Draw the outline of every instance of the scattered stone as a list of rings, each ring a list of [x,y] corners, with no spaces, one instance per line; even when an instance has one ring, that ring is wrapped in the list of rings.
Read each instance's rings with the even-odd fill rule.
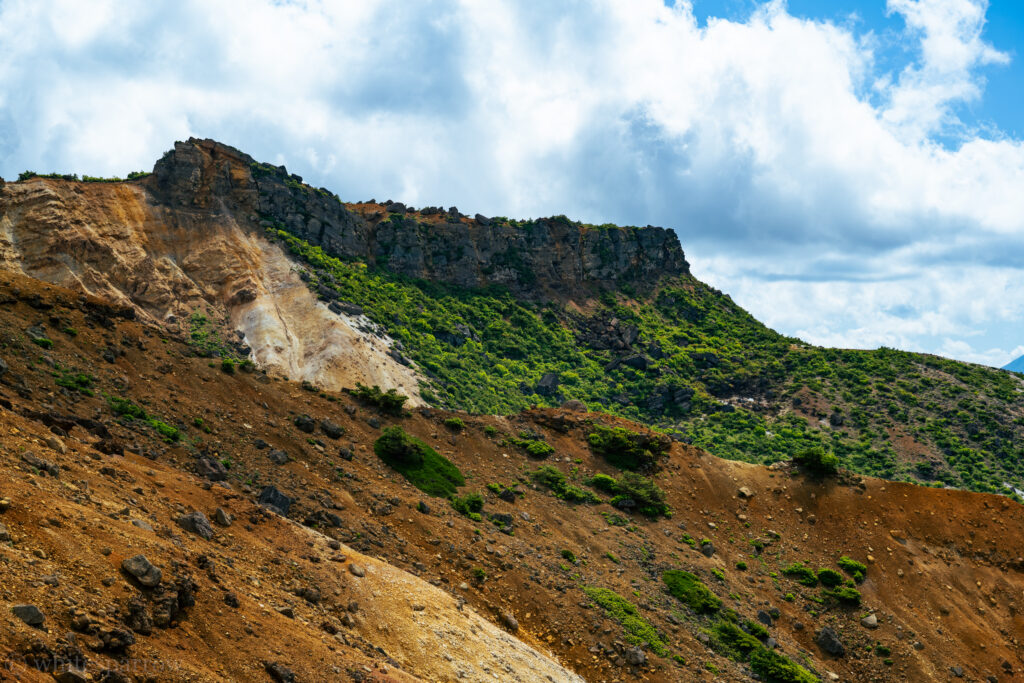
[[[198,475],[211,481],[223,481],[227,479],[228,475],[228,471],[225,465],[219,461],[208,457],[202,456],[196,459],[195,470]]]
[[[267,486],[262,489],[258,499],[259,504],[283,516],[287,515],[294,500],[283,493],[274,486]]]
[[[227,592],[224,596],[224,601],[227,606],[234,608],[238,608],[240,604],[239,600],[234,592]]]
[[[964,674],[964,670],[960,665],[950,667],[950,670],[953,676],[957,678],[963,678]]]
[[[296,679],[294,672],[282,665],[276,662],[264,662],[264,667],[268,675],[277,683],[293,683]]]
[[[136,527],[150,532],[154,531],[153,527],[147,522],[143,520],[139,519],[132,519],[131,524]]]
[[[9,531],[6,526],[2,523],[0,523],[0,543],[6,543],[12,541]]]
[[[702,544],[701,549],[701,553],[710,558],[715,554],[715,549],[711,542]]]
[[[774,622],[772,616],[767,612],[763,610],[759,610],[757,613],[757,617],[758,621],[767,626],[772,626]]]
[[[64,664],[54,672],[53,676],[56,683],[86,683],[93,680],[85,671],[70,664]]]
[[[510,631],[514,633],[518,631],[519,625],[517,620],[514,615],[510,612],[506,612],[508,611],[502,613],[501,617],[504,624]]]
[[[42,612],[35,605],[25,604],[15,605],[12,609],[13,614],[26,624],[35,628],[42,628],[45,618]]]
[[[267,454],[268,459],[274,464],[279,465],[285,465],[289,460],[289,456],[285,451],[278,449],[271,449]]]
[[[816,637],[816,643],[827,653],[837,657],[842,657],[845,653],[845,648],[839,638],[838,634],[830,627],[824,626],[818,633]]]
[[[67,454],[67,448],[63,441],[55,436],[46,436],[45,441],[46,445],[53,450],[61,454]]]
[[[233,522],[233,516],[227,512],[222,508],[218,507],[214,514],[214,522],[223,527],[229,527]]]
[[[647,657],[643,650],[639,647],[634,646],[626,650],[624,654],[627,663],[633,666],[644,666],[647,661]]]
[[[320,424],[320,428],[328,438],[337,439],[344,435],[345,431],[344,428],[334,423],[328,419],[323,419]]]
[[[581,401],[573,399],[565,402],[561,407],[563,410],[575,412],[587,412],[587,408],[585,404]]]
[[[860,622],[863,627],[870,629],[874,629],[878,627],[878,622],[877,618],[875,614],[869,614],[861,619]]]
[[[351,461],[354,457],[352,449],[344,447],[339,447],[339,457],[347,461]]]
[[[299,415],[294,420],[294,425],[301,431],[305,433],[312,433],[315,431],[316,425],[315,421],[308,415]]]
[[[417,507],[418,512],[425,514],[430,514],[431,510],[429,506],[422,500],[418,502]]]
[[[213,539],[214,532],[207,517],[202,512],[194,511],[186,515],[179,516],[175,521],[182,528],[207,540]]]
[[[315,587],[303,587],[298,589],[295,594],[299,597],[314,605],[319,604],[322,599],[322,595],[319,589]]]
[[[139,584],[145,587],[151,588],[156,586],[160,583],[162,576],[161,570],[153,565],[142,553],[126,559],[122,563],[122,569],[137,580]]]
[[[754,496],[754,492],[750,488],[743,486],[738,489],[738,497],[745,499],[749,499]]]
[[[22,454],[22,460],[31,467],[43,474],[47,474],[55,478],[59,476],[60,468],[56,464],[42,459],[30,452],[26,452]]]
[[[357,577],[365,577],[365,571],[362,567],[354,563],[349,565],[349,570],[351,574]]]

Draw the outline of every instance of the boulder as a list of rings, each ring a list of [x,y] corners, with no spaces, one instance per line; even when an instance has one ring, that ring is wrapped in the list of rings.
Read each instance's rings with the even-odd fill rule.
[[[196,511],[178,517],[175,521],[182,528],[191,533],[198,535],[206,540],[210,540],[213,536],[214,532],[207,517],[202,512]]]
[[[817,633],[815,641],[824,652],[837,657],[843,657],[845,653],[845,648],[838,635],[831,627],[825,626]]]
[[[267,454],[268,459],[274,464],[279,465],[285,465],[289,460],[289,456],[285,451],[278,449],[271,449]]]
[[[227,479],[228,471],[225,465],[218,460],[205,456],[201,456],[197,458],[195,465],[195,470],[198,475],[211,481],[222,481]]]
[[[152,564],[145,555],[140,554],[123,560],[122,565],[122,569],[127,573],[136,579],[137,582],[144,587],[151,588],[156,586],[160,583],[162,576],[161,570]]]
[[[875,614],[869,614],[861,619],[860,622],[863,627],[870,629],[876,629],[878,626],[878,622],[877,618]]]
[[[320,428],[327,437],[333,439],[338,439],[345,434],[344,428],[327,419],[323,419],[320,423]]]
[[[294,418],[294,425],[301,431],[305,433],[312,433],[315,431],[316,425],[315,421],[308,415],[301,415]]]
[[[287,515],[294,500],[280,491],[273,485],[267,486],[262,489],[258,498],[259,504],[283,516]]]
[[[21,604],[13,606],[12,611],[16,617],[26,624],[35,628],[42,628],[46,618],[37,606],[29,604]]]

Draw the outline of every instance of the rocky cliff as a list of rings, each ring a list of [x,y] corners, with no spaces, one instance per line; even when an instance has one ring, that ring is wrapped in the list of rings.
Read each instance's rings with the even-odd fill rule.
[[[597,227],[581,225],[561,216],[524,222],[464,216],[455,208],[426,207],[418,211],[399,203],[346,205],[329,190],[312,188],[284,168],[261,163],[239,151],[211,140],[192,139],[179,143],[158,162],[146,184],[157,202],[180,212],[226,212],[267,227],[279,226],[336,256],[361,260],[403,275],[471,287],[503,284],[519,297],[585,296],[605,286],[648,289],[662,277],[686,274],[689,270],[676,235],[665,228]]]

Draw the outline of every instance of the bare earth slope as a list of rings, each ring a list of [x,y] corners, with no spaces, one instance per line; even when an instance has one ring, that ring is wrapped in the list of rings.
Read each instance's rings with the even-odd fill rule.
[[[263,239],[260,232],[239,224],[230,212],[178,212],[156,205],[142,183],[78,183],[41,178],[0,186],[0,267],[91,294],[134,308],[141,318],[183,324],[194,311],[206,312],[237,333],[258,364],[294,379],[311,381],[336,390],[360,382],[399,388],[414,397],[418,391],[415,373],[388,355],[389,339],[375,332],[365,319],[331,311],[311,294],[280,247]]]
[[[398,417],[380,414],[342,395],[255,373],[226,374],[151,320],[15,273],[0,277],[0,471],[0,563],[1,679],[51,680],[23,667],[74,659],[97,680],[288,680],[284,666],[299,680],[552,680],[625,681],[750,680],[750,670],[705,644],[712,622],[669,595],[660,577],[668,569],[690,570],[742,620],[762,618],[779,651],[824,680],[1010,680],[1021,667],[1024,518],[1019,505],[1001,497],[850,478],[821,482],[792,471],[723,461],[674,443],[656,481],[665,491],[673,517],[649,520],[602,503],[574,505],[552,495],[527,475],[549,464],[579,487],[593,473],[617,474],[585,444],[595,422],[642,428],[607,416],[562,410],[529,411],[510,418],[460,416],[467,426],[458,432],[443,425],[450,415],[422,408]],[[481,492],[486,513],[508,515],[507,534],[485,519],[477,523],[414,488],[373,454],[372,443],[389,424],[398,424],[448,457],[468,478],[460,493]],[[781,571],[793,562],[833,569],[843,554],[867,565],[859,608],[831,604]],[[643,643],[635,652],[630,624],[597,606],[585,590],[608,588],[633,604],[667,649],[664,657]],[[144,588],[121,569],[123,560],[141,553],[163,571],[160,588]],[[555,450],[541,463],[507,440],[529,430]],[[293,500],[284,517],[258,502],[269,485]],[[41,629],[16,616],[17,605],[34,605],[45,616]],[[827,627],[844,646],[841,657],[831,654],[817,641]],[[142,409],[148,419],[115,415],[125,399]],[[486,485],[516,486],[521,495],[501,496]],[[216,523],[218,507],[234,519],[229,527]],[[193,510],[212,520],[208,533]],[[714,548],[708,555],[698,550],[705,538]],[[872,613],[878,627],[861,624]]]

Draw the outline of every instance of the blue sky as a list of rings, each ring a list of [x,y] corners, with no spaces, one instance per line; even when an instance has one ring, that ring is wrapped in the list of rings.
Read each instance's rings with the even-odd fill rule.
[[[177,138],[213,137],[292,170],[350,200],[390,197],[407,203],[457,205],[465,212],[526,217],[563,213],[588,222],[663,225],[677,230],[694,271],[777,330],[820,344],[862,348],[891,346],[1001,366],[1024,351],[1024,135],[1021,49],[1023,8],[1003,0],[799,0],[764,2],[749,0],[566,0],[557,3],[369,0],[358,2],[242,0],[0,1],[0,175],[9,179],[26,169],[112,175],[149,167]]]

